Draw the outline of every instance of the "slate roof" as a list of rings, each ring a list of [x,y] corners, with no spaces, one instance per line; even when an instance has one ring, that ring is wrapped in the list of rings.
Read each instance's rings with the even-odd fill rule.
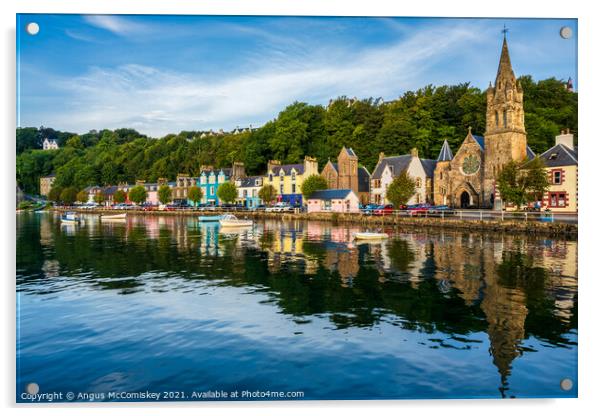
[[[257,179],[262,180],[263,176],[252,176],[250,177],[239,178],[241,184],[240,187],[245,188],[258,186],[254,184]]]
[[[351,156],[356,156],[356,155],[353,150],[352,148],[345,148],[347,147],[344,148],[348,155]]]
[[[483,151],[485,146],[484,138],[482,136],[472,135],[472,136],[480,146]]]
[[[557,144],[540,155],[540,159],[544,162],[544,164],[548,167],[570,166],[578,164],[578,159],[577,152],[573,150],[562,144]]]
[[[453,154],[447,140],[445,140],[441,148],[437,161],[449,161],[453,159]]]
[[[319,199],[323,200],[342,199],[346,198],[349,193],[354,192],[349,189],[328,189],[326,190],[320,190],[313,193],[308,199]]]
[[[118,189],[118,187],[116,186],[107,186],[109,187],[105,187],[103,193],[106,195],[113,195]]]
[[[304,172],[304,164],[287,164],[289,165],[284,165],[274,166],[273,169],[274,174],[279,175],[281,169],[284,170],[286,176],[290,175],[293,168],[295,169],[298,174],[303,174]]]
[[[401,155],[399,156],[385,157],[378,163],[372,175],[372,179],[380,179],[384,170],[387,165],[393,167],[393,174],[397,175],[401,172],[407,170],[412,159],[412,155]]]
[[[358,168],[358,192],[369,192],[370,190],[370,174],[366,168],[362,166]]]
[[[433,177],[435,168],[436,168],[437,160],[427,159],[420,159],[420,161],[425,171],[427,177]]]
[[[218,169],[220,168],[214,169],[205,169],[200,171],[201,176],[203,173],[208,176],[212,173],[214,173],[215,177],[219,175],[220,171],[223,171],[224,175],[229,177],[231,174],[232,169],[230,168],[224,168]]]
[[[527,158],[530,160],[534,159],[536,156],[536,155],[533,151],[528,145],[526,150],[527,152]]]

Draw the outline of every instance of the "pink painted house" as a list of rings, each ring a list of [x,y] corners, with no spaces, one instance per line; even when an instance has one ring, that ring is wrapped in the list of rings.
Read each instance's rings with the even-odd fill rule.
[[[349,189],[328,189],[314,192],[307,200],[308,213],[319,212],[355,213],[360,212],[359,205],[359,198],[355,192]]]

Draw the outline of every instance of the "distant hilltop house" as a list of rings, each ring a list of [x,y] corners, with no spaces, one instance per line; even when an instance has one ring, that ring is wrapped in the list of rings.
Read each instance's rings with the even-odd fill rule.
[[[45,138],[43,141],[43,150],[52,150],[59,149],[58,143],[55,141],[57,140]]]

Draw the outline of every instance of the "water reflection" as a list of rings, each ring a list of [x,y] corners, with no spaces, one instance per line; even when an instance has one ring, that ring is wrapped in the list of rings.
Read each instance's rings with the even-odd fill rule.
[[[71,290],[110,290],[122,295],[144,292],[205,292],[208,284],[217,287],[244,287],[248,293],[260,293],[269,297],[266,301],[301,325],[316,317],[327,318],[336,331],[354,328],[374,328],[385,324],[402,330],[433,334],[425,343],[430,349],[469,351],[484,342],[475,334],[486,334],[491,361],[499,374],[498,388],[502,398],[512,394],[510,383],[514,362],[524,354],[542,354],[530,340],[537,339],[545,346],[570,349],[576,342],[577,314],[577,242],[492,234],[475,234],[458,232],[410,233],[386,229],[392,239],[362,244],[353,243],[353,233],[364,230],[359,226],[297,221],[264,221],[245,229],[221,230],[218,224],[198,223],[195,218],[148,216],[133,216],[122,222],[100,222],[91,215],[82,226],[65,227],[56,216],[22,216],[17,217],[17,291],[27,295],[56,294]]]

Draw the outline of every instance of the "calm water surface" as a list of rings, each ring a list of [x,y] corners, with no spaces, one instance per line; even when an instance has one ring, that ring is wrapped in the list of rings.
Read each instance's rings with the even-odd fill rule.
[[[191,392],[226,391],[304,392],[304,399],[480,398],[520,397],[577,397],[577,241],[445,231],[412,233],[385,229],[392,238],[375,244],[353,244],[352,233],[361,230],[359,226],[297,221],[258,221],[252,229],[224,232],[216,225],[201,225],[193,218],[131,216],[125,222],[101,223],[90,215],[83,226],[64,226],[54,214],[25,213],[17,216],[17,401],[29,382],[38,383],[41,392],[183,392],[189,400]],[[570,392],[561,390],[560,381],[568,377],[575,382]]]

